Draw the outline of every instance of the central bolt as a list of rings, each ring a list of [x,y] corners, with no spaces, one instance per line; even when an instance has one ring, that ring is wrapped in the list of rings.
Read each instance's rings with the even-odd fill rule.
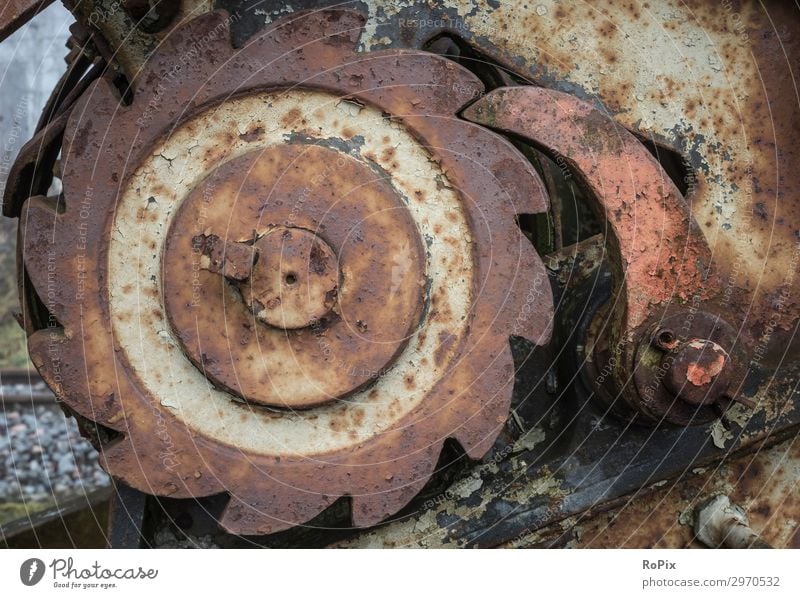
[[[730,360],[728,353],[717,343],[706,339],[692,339],[677,346],[672,353],[664,356],[661,364],[667,369],[663,379],[664,386],[676,396],[689,403],[696,405],[715,404],[727,389],[730,381],[726,366]]]
[[[260,320],[277,328],[294,329],[310,326],[330,312],[336,301],[339,283],[338,260],[332,248],[323,240],[311,231],[302,228],[276,227],[261,237],[253,244],[258,255],[248,281],[240,286],[243,299]]]

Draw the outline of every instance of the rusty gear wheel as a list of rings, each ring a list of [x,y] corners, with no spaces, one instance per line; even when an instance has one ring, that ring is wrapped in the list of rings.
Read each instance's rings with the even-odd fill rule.
[[[548,340],[553,309],[546,272],[534,249],[515,224],[517,214],[547,211],[544,187],[526,159],[505,139],[457,115],[484,88],[475,76],[442,57],[418,51],[356,52],[363,21],[357,13],[330,10],[291,15],[237,49],[230,46],[226,15],[218,11],[196,19],[169,37],[139,75],[132,102],[126,106],[108,78],[95,82],[75,106],[64,136],[63,162],[64,205],[34,196],[23,210],[25,272],[51,316],[47,326],[30,334],[30,352],[37,367],[69,408],[116,433],[100,449],[108,473],[147,493],[178,498],[230,493],[221,525],[237,534],[268,534],[309,520],[341,496],[351,496],[353,525],[371,526],[403,507],[432,476],[444,439],[455,438],[474,459],[486,454],[507,418],[514,376],[509,337],[517,334],[540,344]]]

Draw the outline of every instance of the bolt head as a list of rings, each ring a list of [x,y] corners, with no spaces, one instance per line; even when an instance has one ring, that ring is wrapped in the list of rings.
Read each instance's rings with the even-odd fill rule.
[[[662,366],[665,371],[662,383],[670,392],[684,401],[696,405],[708,405],[716,403],[727,389],[730,382],[730,356],[720,345],[711,340],[694,338],[678,345],[674,351],[662,358]]]

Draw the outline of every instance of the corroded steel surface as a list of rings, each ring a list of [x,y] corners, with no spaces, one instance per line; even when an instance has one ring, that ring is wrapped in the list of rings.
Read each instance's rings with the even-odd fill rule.
[[[784,2],[692,3],[664,0],[641,7],[605,0],[587,5],[546,0],[527,4],[475,0],[434,3],[411,0],[371,1],[357,4],[367,12],[367,24],[357,36],[364,49],[418,48],[441,32],[453,33],[534,84],[571,93],[608,112],[618,124],[651,141],[676,149],[685,162],[687,203],[709,244],[721,291],[716,304],[746,319],[737,332],[737,342],[756,343],[746,393],[757,405],[755,412],[728,414],[739,425],[719,424],[669,435],[631,439],[617,447],[617,429],[601,436],[594,424],[578,434],[629,456],[652,450],[649,458],[600,467],[612,482],[607,486],[592,478],[595,455],[584,455],[576,472],[550,463],[534,472],[530,467],[550,445],[537,447],[540,429],[530,430],[529,451],[502,450],[496,466],[510,461],[514,476],[493,470],[464,482],[448,496],[454,500],[405,520],[397,544],[406,544],[410,538],[445,534],[445,542],[487,537],[486,546],[525,530],[637,489],[634,477],[647,483],[668,477],[661,460],[691,464],[706,445],[745,447],[797,419],[797,343],[798,303],[797,176],[800,160],[792,135],[800,123],[796,98],[798,21]],[[143,35],[115,18],[97,23],[110,45],[108,56],[117,55],[136,85],[151,85],[138,77],[140,64],[162,37]],[[243,45],[267,23],[286,8],[279,3],[219,1],[240,11],[231,21],[235,45]],[[205,11],[210,3],[185,1],[182,6]],[[80,3],[90,12],[93,6],[108,6],[113,0]],[[684,453],[662,455],[665,447],[684,446]],[[663,513],[644,501],[644,513]],[[613,529],[600,532],[613,546]],[[326,1],[309,0],[304,6],[326,5]],[[374,541],[393,542],[392,532]],[[625,511],[627,517],[640,506],[635,503]],[[482,90],[469,88],[470,100]],[[52,380],[61,381],[60,368]]]
[[[614,317],[598,320],[602,329],[595,333],[594,345],[602,343],[604,353],[602,361],[612,367],[621,399],[654,422],[666,421],[677,424],[702,423],[716,419],[731,401],[719,395],[729,387],[715,389],[702,384],[700,401],[686,399],[686,366],[681,373],[672,364],[676,357],[668,354],[663,360],[650,349],[653,322],[661,323],[668,313],[676,329],[681,329],[681,343],[697,338],[697,328],[710,328],[705,332],[724,331],[726,351],[742,353],[741,347],[733,347],[737,336],[721,315],[713,319],[697,309],[720,291],[720,280],[713,274],[711,252],[680,191],[642,143],[603,112],[583,101],[561,92],[531,86],[496,89],[464,110],[464,118],[534,141],[558,158],[587,185],[608,228],[606,237],[611,249],[608,254],[615,288],[609,309]],[[741,355],[736,361],[727,360],[728,383],[733,370],[741,369]],[[627,384],[633,373],[637,385]],[[669,388],[670,381],[679,389],[676,393]],[[593,350],[596,360],[600,350],[596,345]]]
[[[697,507],[710,497],[717,495],[728,496],[732,502],[744,508],[751,525],[761,538],[776,548],[800,548],[800,499],[797,491],[800,472],[800,444],[795,438],[754,454],[732,459],[716,466],[696,468],[677,481],[641,489],[609,512],[568,518],[556,525],[517,537],[508,543],[508,547],[540,547],[563,546],[578,548],[702,548],[702,544],[694,537],[693,526]]]
[[[701,424],[716,420],[731,406],[741,382],[737,371],[746,358],[744,348],[735,342],[736,330],[719,318],[698,310],[689,321],[683,312],[664,316],[637,347],[636,366],[633,378],[641,400],[640,406],[655,419],[666,417],[670,422],[681,425]],[[740,402],[752,407],[748,399],[739,398]],[[670,338],[668,343],[663,343],[666,332]]]
[[[229,46],[226,16],[214,12],[171,34],[141,73],[132,104],[124,106],[107,78],[94,83],[75,107],[64,134],[63,173],[66,207],[62,213],[47,198],[32,197],[22,209],[25,267],[55,323],[29,337],[32,360],[70,408],[122,435],[101,448],[103,465],[114,475],[143,491],[177,498],[230,492],[222,526],[239,534],[266,534],[309,520],[343,494],[352,497],[352,522],[359,527],[376,523],[405,505],[431,476],[445,438],[456,438],[472,458],[487,452],[506,420],[514,375],[508,339],[512,332],[542,344],[549,338],[552,303],[542,262],[515,224],[515,214],[546,211],[544,188],[529,163],[505,139],[453,116],[482,86],[474,76],[445,59],[417,51],[354,52],[363,19],[346,11],[323,11],[293,16],[270,27],[238,51]],[[259,298],[273,297],[276,272],[285,285],[305,284],[306,294],[287,294],[289,322],[277,311],[265,314]],[[244,364],[261,342],[267,385],[256,389],[256,368]],[[200,59],[187,61],[199,39],[208,42]],[[305,277],[315,267],[324,279],[319,286]],[[268,257],[248,262],[246,247]],[[290,411],[292,395],[307,409]],[[227,366],[245,376],[223,378]],[[275,251],[297,268],[285,270]],[[295,170],[291,156],[307,156]],[[339,342],[346,353],[329,350]]]
[[[643,137],[676,150],[687,163],[686,183],[692,214],[708,240],[722,284],[722,300],[732,312],[749,313],[742,333],[751,342],[772,342],[777,351],[766,351],[763,361],[780,359],[780,347],[790,340],[800,317],[800,277],[796,276],[800,253],[796,217],[800,204],[800,181],[791,174],[800,171],[800,155],[792,133],[800,127],[796,82],[800,76],[800,20],[793,5],[780,0],[729,2],[666,0],[642,4],[602,0],[590,3],[567,3],[554,0],[527,3],[450,0],[426,13],[415,0],[369,1],[370,25],[375,24],[374,33],[363,41],[368,48],[419,43],[441,31],[451,31],[534,84],[572,94],[605,109],[621,125]]]

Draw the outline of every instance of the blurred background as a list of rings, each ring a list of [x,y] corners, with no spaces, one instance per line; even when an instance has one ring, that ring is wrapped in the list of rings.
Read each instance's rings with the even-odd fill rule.
[[[38,379],[28,359],[25,335],[16,320],[19,309],[16,279],[15,247],[18,221],[0,217],[0,388],[2,400],[0,411],[0,546],[6,543],[6,536],[17,538],[17,545],[25,545],[25,530],[47,519],[67,520],[76,512],[92,518],[94,525],[72,522],[72,539],[52,540],[56,545],[71,546],[73,540],[80,544],[80,529],[95,535],[102,526],[103,509],[82,509],[87,503],[103,504],[109,492],[109,479],[97,464],[96,453],[87,441],[81,438],[74,419],[66,417],[45,385]],[[0,191],[4,190],[9,170],[21,148],[33,134],[42,109],[66,66],[64,59],[72,16],[60,3],[54,3],[0,45]],[[43,537],[31,543],[45,542]]]

